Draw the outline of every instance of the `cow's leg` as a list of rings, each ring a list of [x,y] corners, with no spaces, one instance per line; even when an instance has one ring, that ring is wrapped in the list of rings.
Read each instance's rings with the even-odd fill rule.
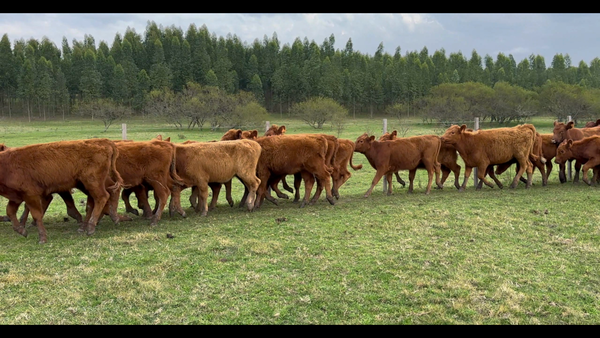
[[[401,184],[404,189],[405,186],[405,181],[399,176],[399,172],[397,171],[394,173],[398,183]]]
[[[242,198],[239,204],[239,206],[240,208],[244,206],[246,206],[245,205],[249,192],[248,188],[244,185],[244,193]],[[257,193],[258,195],[258,192]],[[258,196],[257,197],[258,199]]]
[[[268,185],[271,189],[272,190],[278,189],[277,185],[281,179],[281,176],[271,175],[269,180]],[[278,205],[278,201],[271,195],[267,188],[265,188],[264,198],[265,198],[272,203],[276,205]]]
[[[294,174],[294,182],[295,196],[293,202],[294,203],[296,203],[300,201],[300,188],[302,180],[302,176],[301,173],[298,173]]]
[[[139,216],[139,211],[131,206],[130,201],[130,196],[133,191],[132,189],[123,189],[121,194],[121,198],[124,202],[126,210],[126,212],[131,213],[137,216]]]
[[[305,192],[304,198],[299,208],[303,208],[309,201],[310,194],[315,181],[314,175],[310,172],[302,171],[301,174],[302,179],[304,180]]]
[[[574,167],[575,175],[574,173],[573,183],[579,183],[579,175],[582,165],[579,161],[575,161]]]
[[[53,194],[48,194],[50,195],[42,196],[41,199],[43,211],[45,213],[50,204],[53,199]],[[26,226],[27,219],[29,215],[30,211],[29,212],[29,208],[26,203],[22,214],[20,219],[20,223],[24,226]],[[36,226],[35,220],[32,219],[31,227],[32,226]]]
[[[109,198],[105,205],[103,209],[103,214],[108,215],[115,225],[122,221],[132,221],[133,219],[126,215],[119,215],[118,212],[119,197],[121,194],[120,188],[115,190],[109,191]],[[107,185],[112,185],[114,184],[111,180]],[[98,221],[99,222],[102,216]]]
[[[83,223],[83,218],[80,212],[78,211],[76,206],[72,195],[70,191],[66,191],[68,192],[60,192],[58,193],[65,203],[67,210],[67,212],[68,216],[69,216],[77,221],[77,224],[81,226]]]
[[[441,166],[442,178],[441,176],[440,182],[442,186],[441,188],[440,187],[436,187],[436,189],[440,189],[442,189],[445,182],[449,176],[450,172],[451,172],[450,169],[445,166]]]
[[[380,180],[384,175],[386,171],[382,169],[378,169],[372,181],[372,183],[370,187],[364,195],[365,198],[369,197],[371,194],[374,188]]]
[[[43,224],[43,220],[42,219],[44,214],[42,198],[36,196],[32,197],[26,197],[25,202],[28,206],[32,217],[36,224],[38,229],[39,239],[38,243],[42,244],[47,242],[47,235],[46,230]]]
[[[94,206],[92,212],[92,214],[88,222],[87,227],[87,235],[91,235],[95,232],[95,228],[101,217],[103,213],[104,206],[108,201],[110,197],[109,192],[105,189],[105,185],[103,184],[99,186],[92,185],[91,187],[86,186],[87,189],[94,202]]]
[[[483,181],[483,183],[487,185],[488,187],[493,188],[494,186],[493,184],[488,181],[485,177],[487,173],[488,164],[486,163],[487,164],[482,164],[478,166],[478,168],[477,175],[479,179]]]
[[[414,189],[414,179],[416,175],[416,170],[417,170],[416,168],[414,169],[409,170],[409,188],[407,192],[407,193],[412,194]]]
[[[392,184],[393,174],[391,173],[387,173],[389,174],[386,174],[385,178],[387,182],[387,196],[393,195],[392,194]]]
[[[282,179],[282,185],[284,189],[291,193],[294,193],[294,191],[288,184],[286,180],[286,179],[285,175]],[[286,196],[287,198],[287,195]]]
[[[207,216],[208,208],[208,188],[209,190],[208,182],[204,182],[202,181],[197,185],[198,189],[198,205],[196,209],[195,210],[196,212],[200,212],[202,216]]]
[[[208,185],[212,191],[212,197],[211,202],[208,208],[209,211],[213,210],[216,208],[218,196],[220,192],[222,185],[221,183],[211,182],[212,183],[208,183]]]
[[[178,186],[180,185],[175,184],[174,186],[173,184],[173,188],[171,191],[171,198],[169,204],[169,214],[171,218],[175,212],[176,211],[184,218],[188,217],[187,216],[185,212],[182,208],[180,199],[182,187]]]
[[[153,217],[153,211],[149,203],[149,189],[144,184],[140,184],[132,188],[132,189],[135,194],[138,201],[138,208],[143,210],[142,215],[143,218],[149,219]]]
[[[598,165],[600,165],[600,158],[590,158],[583,166],[583,170],[582,179],[586,184],[590,185],[594,184],[595,186],[595,180],[591,181],[588,178],[588,174],[587,174],[589,169],[594,168]]]
[[[310,201],[311,206],[312,205],[316,203],[320,197],[323,187],[320,183],[321,182],[317,180],[316,182],[317,184],[316,192],[315,193]],[[332,196],[333,194],[333,187],[332,189]]]
[[[435,161],[433,168],[435,176],[435,179],[436,185],[439,189],[443,189],[443,184],[440,177],[441,175],[441,165],[439,162]]]
[[[236,175],[242,182],[248,191],[246,202],[247,208],[250,212],[254,210],[254,206],[256,202],[257,192],[261,185],[261,181],[256,175],[254,170],[246,172],[240,172]]]
[[[566,181],[566,163],[570,163],[567,161],[568,162],[559,164],[559,179],[560,183],[565,183]]]
[[[168,187],[168,183],[165,179],[162,183],[157,180],[157,184],[153,184],[154,191],[154,195],[157,199],[157,209],[151,219],[150,226],[156,226],[160,220],[162,216],[163,211],[167,203],[168,198],[170,194],[170,190]]]
[[[317,181],[321,181],[318,183],[325,188],[326,192],[326,198],[331,205],[335,205],[335,200],[332,194],[331,187],[331,172],[324,167],[317,166],[315,167],[309,166],[306,171],[311,172],[315,177]]]
[[[198,190],[196,186],[192,186],[192,190],[189,199],[190,204],[193,209],[196,209],[198,202]],[[213,198],[215,198],[214,195],[214,191],[213,194]],[[218,196],[218,193],[217,194]]]
[[[427,195],[430,194],[431,189],[433,181],[434,171],[436,171],[437,184],[439,188],[440,179],[439,174],[439,170],[440,169],[436,170],[435,165],[426,164],[426,168],[428,175],[428,182],[425,194]]]
[[[7,205],[6,210],[7,215],[11,221],[12,222],[13,230],[19,234],[25,237],[27,237],[28,234],[26,229],[24,225],[20,223],[19,219],[17,217],[17,212],[19,207],[22,202],[17,202],[10,200],[9,200]]]
[[[234,202],[232,196],[232,180],[230,180],[224,183],[224,184],[226,191],[226,199],[231,208],[232,207],[234,206]]]
[[[500,189],[503,189],[503,185],[500,181],[496,176],[494,170],[494,166],[489,164],[486,170],[486,174],[492,178],[492,179]],[[480,181],[478,185],[476,190],[480,190],[482,187],[482,185],[483,181]]]
[[[546,178],[549,178],[553,168],[553,164],[552,164],[551,160],[547,160],[545,164],[546,174]]]
[[[454,174],[455,179],[454,184],[454,186],[457,188],[455,189],[460,189],[460,174],[461,166],[455,163],[454,162],[450,168]]]
[[[465,191],[467,183],[472,171],[473,167],[465,166],[465,169],[463,177],[463,182],[459,189],[460,192]]]
[[[532,167],[532,165],[529,165],[530,161],[526,158],[519,158],[517,159],[518,163],[518,170],[510,186],[512,189],[516,188],[518,184],[520,179],[525,171],[527,170],[528,176],[528,180],[527,187],[529,187],[531,183]]]
[[[283,176],[278,179],[270,184],[271,190],[275,192],[278,198],[287,199],[289,199],[289,197],[279,189],[278,184],[281,181],[285,182],[285,177],[287,176]]]

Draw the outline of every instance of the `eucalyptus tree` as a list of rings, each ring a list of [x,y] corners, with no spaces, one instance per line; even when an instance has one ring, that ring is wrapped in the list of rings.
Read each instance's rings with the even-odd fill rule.
[[[65,113],[70,110],[70,96],[67,87],[66,78],[63,72],[60,67],[54,67],[54,80],[53,91],[52,95],[55,99],[56,105],[60,110],[62,115],[62,119],[65,120]]]
[[[190,69],[192,72],[192,80],[201,84],[207,83],[205,77],[210,69],[210,58],[207,52],[204,41],[198,32],[195,25],[191,23],[186,32],[185,41],[189,42],[191,55],[190,56]]]
[[[321,61],[320,50],[316,43],[313,40],[309,45],[309,50],[305,60],[304,60],[301,73],[302,75],[301,80],[302,89],[305,97],[311,97],[319,95],[319,83],[321,79]]]
[[[218,86],[222,89],[229,93],[233,93],[236,88],[232,74],[232,63],[227,56],[228,52],[227,53],[226,43],[224,38],[220,37],[216,46],[215,53],[215,58],[212,64],[212,70],[214,71],[218,81]]]
[[[449,55],[448,62],[448,66],[452,73],[451,80],[454,83],[464,82],[467,80],[468,68],[468,61],[460,51],[459,52],[451,53]]]
[[[120,34],[121,33],[116,33],[111,46],[110,50],[110,54],[113,58],[114,59],[116,64],[122,63],[123,59],[123,53],[122,46],[123,40]]]
[[[471,81],[476,82],[483,82],[484,71],[482,64],[482,59],[474,48],[471,54],[471,57],[468,62],[467,69],[468,69],[466,77],[463,81],[467,82]]]
[[[26,58],[23,64],[18,80],[18,86],[17,91],[18,95],[26,104],[26,109],[29,123],[31,121],[31,104],[35,97],[36,93],[35,83],[36,75],[35,61],[29,58]]]
[[[433,78],[432,85],[435,86],[443,83],[447,83],[449,81],[448,68],[449,70],[448,58],[447,60],[445,49],[441,48],[440,50],[436,50],[431,58],[435,68],[431,70],[433,74]]]
[[[532,73],[531,66],[528,59],[524,59],[517,65],[517,72],[515,80],[515,84],[523,88],[531,90],[533,87]]]
[[[580,84],[584,87],[590,87],[594,81],[590,81],[592,76],[591,73],[590,69],[586,63],[582,60],[579,64],[577,68],[576,79],[576,84]]]
[[[122,66],[125,73],[125,77],[127,81],[127,90],[129,94],[138,92],[138,74],[140,70],[136,64],[133,57],[133,49],[132,45],[128,39],[123,39],[122,45],[122,60],[120,63]],[[130,99],[127,103],[131,103]]]
[[[136,90],[133,94],[132,104],[132,108],[136,111],[141,111],[143,116],[146,103],[147,96],[150,91],[150,79],[145,69],[141,69],[137,75],[137,85]]]
[[[53,81],[53,69],[51,61],[47,60],[44,56],[40,56],[37,62],[36,70],[36,79],[35,83],[36,95],[36,99],[38,106],[38,111],[42,116],[44,121],[46,118],[46,110],[51,104]]]
[[[540,87],[545,84],[548,78],[548,74],[546,70],[546,64],[543,56],[531,54],[529,58],[530,63],[532,68],[532,73],[533,87]]]
[[[95,52],[89,48],[85,52],[82,64],[81,65],[82,68],[80,80],[78,88],[82,96],[82,100],[87,101],[94,100],[101,97],[102,91],[102,77],[100,73],[96,68],[96,61]]]
[[[0,101],[2,104],[2,115],[4,115],[4,108],[6,104],[8,107],[9,117],[12,117],[12,111],[11,102],[17,87],[18,70],[15,57],[12,50],[10,41],[7,34],[4,34],[0,42]]]
[[[96,62],[97,64],[97,69],[101,75],[102,81],[102,97],[109,97],[112,95],[113,79],[114,69],[116,65],[111,55],[105,56],[103,49],[98,49],[97,52]]]
[[[121,64],[119,64],[114,66],[111,77],[112,78],[111,87],[111,93],[109,97],[113,99],[116,103],[122,104],[128,102],[131,94],[127,85],[127,81],[124,70]]]
[[[154,41],[154,46],[153,50],[154,52],[151,66],[150,67],[149,73],[151,90],[161,89],[165,87],[167,88],[171,88],[171,83],[172,75],[171,70],[165,61],[163,51],[161,40],[157,38]]]

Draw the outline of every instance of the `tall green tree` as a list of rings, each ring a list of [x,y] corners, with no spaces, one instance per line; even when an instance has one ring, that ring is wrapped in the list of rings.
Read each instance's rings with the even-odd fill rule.
[[[157,38],[154,42],[154,53],[151,67],[149,72],[151,87],[152,90],[160,89],[164,87],[171,88],[171,81],[172,75],[171,70],[165,61],[162,46],[161,40]]]
[[[4,115],[4,108],[6,104],[8,107],[9,117],[12,116],[11,104],[11,100],[17,88],[17,76],[18,78],[16,59],[13,54],[10,41],[7,34],[4,34],[0,42],[0,98],[2,105],[2,112]]]
[[[85,52],[85,53],[82,65],[82,71],[79,86],[79,90],[82,94],[82,98],[84,101],[88,101],[97,99],[101,97],[102,89],[102,79],[101,75],[96,68],[96,60],[94,51],[90,49]]]
[[[41,56],[38,61],[36,69],[37,69],[36,76],[36,82],[35,86],[36,90],[36,98],[38,105],[38,110],[42,116],[43,120],[46,120],[46,112],[51,103],[52,92],[53,82],[53,74],[52,63],[43,56]]]

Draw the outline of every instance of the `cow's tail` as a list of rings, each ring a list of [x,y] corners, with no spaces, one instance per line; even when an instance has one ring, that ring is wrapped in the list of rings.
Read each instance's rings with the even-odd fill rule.
[[[171,142],[172,148],[172,156],[170,168],[170,175],[174,183],[182,187],[185,186],[185,185],[182,178],[177,174],[176,167],[176,145],[172,143]]]
[[[543,164],[545,164],[547,161],[545,157],[543,155],[542,144],[542,140],[541,136],[537,131],[535,134],[534,151],[534,153],[538,155],[539,157],[539,161]]]
[[[362,169],[363,165],[361,164],[360,164],[356,166],[354,166],[352,162],[354,151],[354,146],[351,153],[351,154],[349,163],[352,169],[354,170],[358,170]]]
[[[113,151],[112,152],[110,168],[110,177],[115,183],[107,188],[107,190],[116,191],[121,188],[129,188],[129,186],[125,185],[123,180],[120,174],[117,170],[116,162],[119,155],[119,151],[115,143],[111,141],[110,143]]]

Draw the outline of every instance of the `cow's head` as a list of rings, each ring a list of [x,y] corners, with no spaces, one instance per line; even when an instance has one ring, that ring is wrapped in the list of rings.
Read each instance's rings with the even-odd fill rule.
[[[563,164],[567,161],[571,159],[572,159],[573,154],[572,153],[572,148],[573,140],[571,139],[567,139],[565,140],[559,144],[556,152],[555,163],[558,164]]]
[[[7,145],[6,147],[5,144],[0,144],[0,151],[4,151],[8,149]]]
[[[286,127],[283,125],[279,127],[277,125],[273,125],[265,132],[264,136],[272,136],[281,135],[285,134],[286,130]]]
[[[234,140],[241,139],[242,137],[242,133],[243,133],[241,129],[230,129],[222,136],[220,140],[222,141],[229,140]]]
[[[393,140],[397,138],[397,130],[395,130],[391,133],[387,132],[380,137],[379,140],[380,141],[382,141]]]
[[[249,139],[256,140],[257,138],[258,131],[257,130],[254,130],[250,131],[243,131],[242,134],[241,138],[245,139]]]
[[[552,139],[552,143],[559,144],[563,142],[567,137],[567,131],[572,128],[573,128],[575,122],[571,121],[566,124],[561,122],[554,121],[553,135]]]
[[[357,152],[363,153],[363,154],[368,151],[371,147],[371,143],[375,140],[375,136],[370,136],[366,133],[364,133],[364,134],[358,137],[355,143],[355,146],[354,151]]]
[[[467,126],[464,124],[460,126],[456,125],[451,125],[440,138],[442,142],[443,143],[452,144],[456,144],[460,139],[463,133],[467,130]]]

